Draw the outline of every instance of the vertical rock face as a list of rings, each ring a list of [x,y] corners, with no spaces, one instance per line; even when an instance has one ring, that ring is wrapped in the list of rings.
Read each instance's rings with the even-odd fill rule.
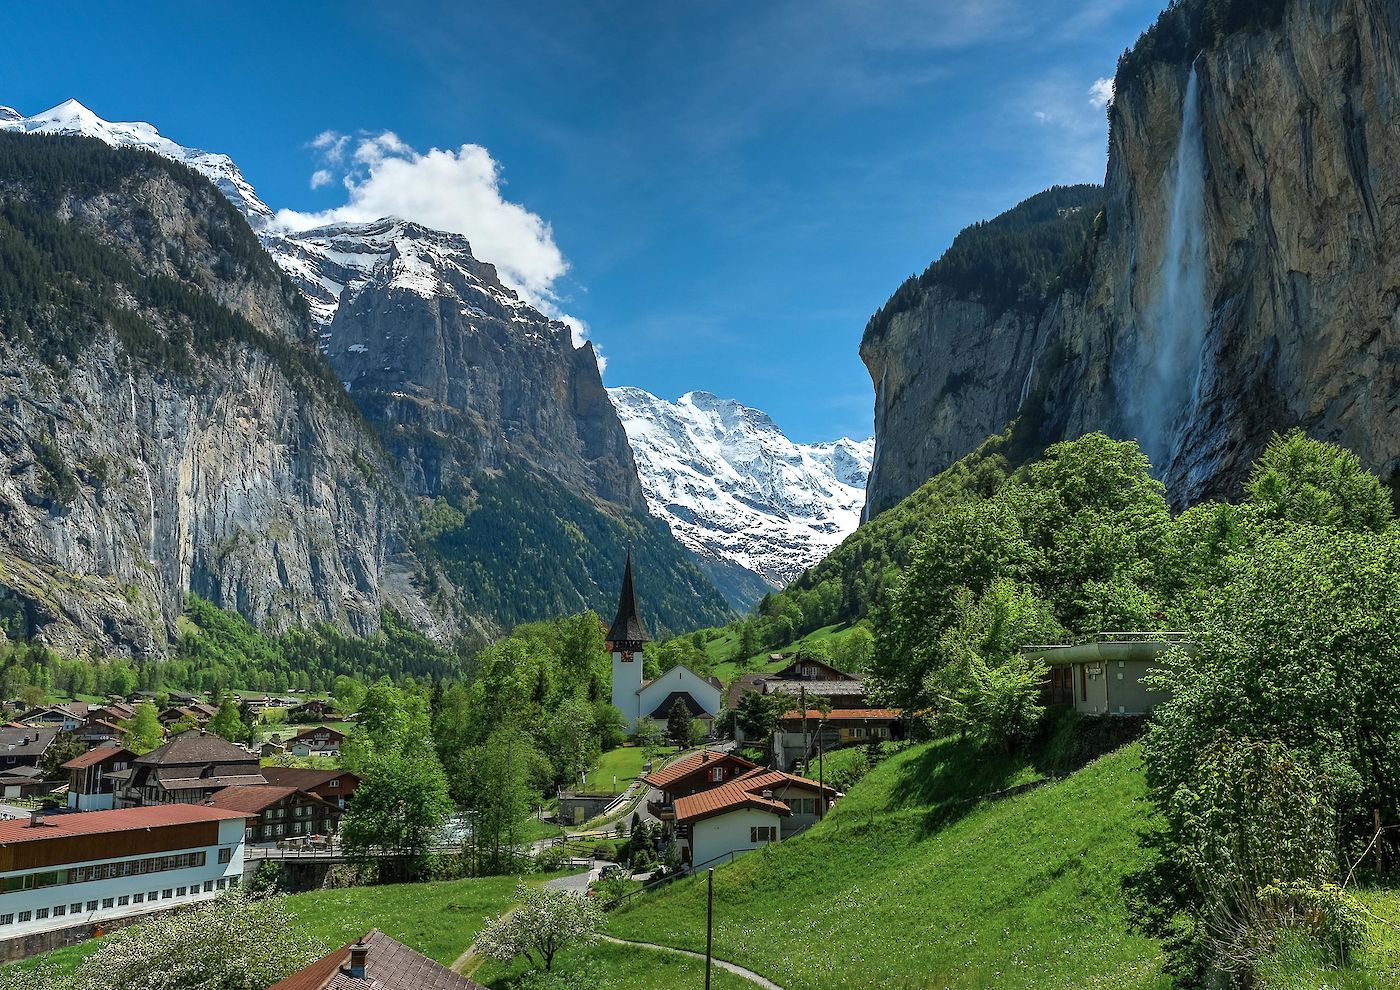
[[[1004,411],[1022,415],[1045,441],[1097,429],[1139,437],[1178,505],[1205,497],[1235,497],[1250,464],[1273,432],[1295,426],[1356,451],[1371,469],[1393,482],[1400,471],[1400,8],[1383,0],[1294,1],[1231,25],[1228,32],[1201,28],[1204,4],[1186,3],[1168,13],[1120,68],[1112,113],[1103,220],[1094,229],[1092,272],[1083,287],[1048,295],[1034,329],[1015,335],[1020,351],[998,345],[1006,328],[949,323],[948,333],[920,341],[929,358],[892,339],[869,360],[881,410],[881,375],[903,362],[938,385],[936,365],[988,343],[988,361],[972,361],[967,374],[987,390],[932,453],[899,477],[884,473],[871,499],[884,507],[927,467],[932,473],[972,445],[971,437]],[[880,424],[917,421],[929,398],[922,387],[905,409],[877,412],[877,470],[909,447],[908,433],[881,431]],[[1029,382],[1017,383],[1001,362],[1013,352],[1036,355],[1013,370],[1028,369]],[[1182,269],[1199,251],[1199,289]],[[1172,322],[1196,306],[1185,334],[1172,329]],[[1189,168],[1200,168],[1195,187],[1182,173],[1183,147]],[[1199,247],[1183,247],[1183,233],[1199,236]],[[1199,230],[1181,231],[1183,209]],[[1190,142],[1199,142],[1199,162],[1190,162]]]
[[[377,630],[381,606],[392,605],[432,629],[435,618],[414,585],[421,566],[409,548],[412,515],[406,500],[388,483],[387,458],[351,405],[340,399],[311,345],[309,322],[294,290],[259,251],[251,233],[210,184],[150,157],[120,159],[114,179],[86,142],[56,143],[8,136],[5,151],[23,157],[40,176],[93,165],[98,178],[57,194],[50,184],[38,189],[11,168],[0,186],[0,201],[18,220],[1,222],[9,251],[34,238],[29,222],[70,240],[75,256],[98,260],[41,278],[70,292],[50,309],[6,312],[0,358],[0,574],[6,616],[42,641],[74,652],[97,640],[138,655],[159,651],[172,635],[189,589],[273,628],[323,621],[364,633]],[[66,343],[78,319],[68,300],[77,298],[96,319],[87,342],[73,349]],[[62,264],[39,252],[40,264]]]
[[[474,258],[466,238],[393,218],[366,224],[346,224],[264,238],[272,254],[308,295],[320,330],[323,351],[350,392],[400,461],[412,492],[433,497],[479,470],[497,470],[519,459],[551,473],[577,490],[635,510],[643,506],[639,481],[623,428],[606,396],[591,344],[575,347],[568,327],[539,313],[501,283],[493,267]]]

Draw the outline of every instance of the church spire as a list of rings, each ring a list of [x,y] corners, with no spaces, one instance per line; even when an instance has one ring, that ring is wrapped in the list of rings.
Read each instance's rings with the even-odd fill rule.
[[[613,645],[614,650],[622,648],[622,644],[635,644],[631,649],[637,649],[650,638],[642,621],[636,600],[632,572],[631,555],[628,551],[623,580],[616,617],[606,637]]]

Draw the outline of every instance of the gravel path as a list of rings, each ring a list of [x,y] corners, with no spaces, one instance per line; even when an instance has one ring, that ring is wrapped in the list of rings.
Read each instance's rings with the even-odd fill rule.
[[[781,986],[753,971],[734,963],[715,958],[712,964],[768,990],[784,990]],[[637,947],[675,954],[703,961],[705,957],[699,953],[651,943],[624,940],[601,934],[600,939],[607,942],[628,947]]]

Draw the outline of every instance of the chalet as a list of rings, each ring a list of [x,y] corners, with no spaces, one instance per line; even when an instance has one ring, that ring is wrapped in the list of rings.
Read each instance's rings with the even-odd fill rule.
[[[114,745],[101,745],[63,764],[63,768],[69,772],[69,783],[67,795],[67,807],[74,811],[87,811],[110,810],[115,806],[115,787],[117,782],[113,773],[127,771],[137,754],[122,747]]]
[[[640,615],[635,593],[629,552],[627,557],[616,617],[607,634],[607,647],[612,656],[612,704],[622,712],[629,731],[634,731],[641,718],[666,719],[678,701],[684,704],[694,718],[710,721],[720,712],[723,686],[717,679],[698,675],[683,665],[677,665],[655,680],[645,680],[642,675],[644,645],[650,638]]]
[[[719,786],[677,799],[674,806],[677,840],[681,843],[682,859],[694,870],[716,865],[730,857],[791,836],[815,823],[839,794],[834,788],[780,771],[755,768]]]
[[[51,782],[45,781],[39,768],[28,766],[18,766],[0,772],[0,796],[6,799],[27,798],[49,793],[55,787]]]
[[[24,766],[37,768],[48,750],[62,730],[58,727],[20,725],[0,727],[0,771]]]
[[[336,713],[335,707],[331,702],[318,699],[311,699],[288,710],[288,719],[293,722],[314,722],[335,717]]]
[[[767,674],[753,673],[742,675],[731,684],[728,694],[728,704],[731,709],[736,709],[745,693],[754,692],[767,695],[784,694],[791,695],[795,707],[801,706],[804,696],[810,705],[815,698],[825,698],[835,707],[846,710],[867,708],[867,691],[864,676],[844,672],[821,660],[800,657],[781,670]],[[745,742],[742,732],[736,732],[736,741]]]
[[[1049,667],[1049,676],[1042,689],[1046,704],[1069,706],[1084,714],[1140,715],[1150,713],[1166,696],[1149,688],[1143,681],[1148,672],[1163,667],[1163,655],[1178,649],[1189,652],[1192,648],[1183,632],[1105,632],[1089,643],[1022,647],[1022,654],[1042,661]]]
[[[314,726],[296,734],[286,741],[286,748],[292,755],[302,757],[316,756],[329,757],[338,756],[346,736],[343,732],[324,726]]]
[[[186,805],[99,811],[81,814],[34,815],[0,824],[0,959],[14,959],[33,951],[34,937],[63,931],[51,944],[81,941],[125,918],[211,899],[242,881],[244,814],[212,808]]]
[[[350,771],[284,767],[264,767],[262,771],[269,784],[280,786],[289,786],[313,795],[338,807],[344,809],[360,784],[360,778]]]
[[[439,964],[375,929],[355,943],[345,945],[271,986],[268,990],[486,990],[482,985]]]
[[[155,750],[134,759],[130,768],[115,773],[117,808],[170,803],[201,803],[223,788],[236,785],[265,784],[258,757],[219,737],[203,730],[192,729],[177,735]]]
[[[160,712],[158,716],[160,723],[167,728],[182,721],[199,725],[205,725],[218,713],[218,707],[207,703],[196,701],[185,704],[172,706]]]
[[[791,710],[783,715],[774,734],[773,753],[779,767],[790,767],[803,760],[813,758],[820,752],[904,737],[900,709],[838,708],[823,714],[819,709]]]
[[[687,756],[663,768],[641,777],[642,782],[661,792],[662,800],[649,806],[653,815],[664,820],[673,817],[675,804],[678,799],[716,788],[758,768],[756,764],[733,753],[706,750]]]
[[[42,706],[30,709],[20,714],[14,721],[24,725],[54,729],[61,731],[73,731],[81,727],[88,717],[91,706],[85,702],[74,701],[62,704]]]
[[[294,838],[324,837],[334,834],[338,829],[342,812],[338,807],[313,795],[290,786],[258,784],[230,786],[217,792],[205,802],[207,806],[248,815],[245,827],[245,840],[251,844],[266,844]]]

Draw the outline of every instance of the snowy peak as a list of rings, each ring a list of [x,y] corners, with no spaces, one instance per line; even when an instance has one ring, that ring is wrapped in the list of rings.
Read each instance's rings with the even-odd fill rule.
[[[260,199],[229,156],[184,147],[160,135],[153,125],[143,122],[113,122],[105,120],[78,101],[71,99],[43,112],[26,118],[9,107],[0,108],[0,129],[30,133],[92,137],[114,147],[138,147],[180,162],[206,175],[247,218],[256,231],[272,219],[272,212]]]
[[[818,444],[798,444],[786,437],[766,413],[706,392],[690,392],[671,403],[636,387],[608,389],[629,437],[651,512],[668,523],[676,537],[703,560],[716,558],[737,564],[761,576],[770,586],[781,587],[822,558],[858,525],[873,454],[873,439],[858,441],[845,438]]]

